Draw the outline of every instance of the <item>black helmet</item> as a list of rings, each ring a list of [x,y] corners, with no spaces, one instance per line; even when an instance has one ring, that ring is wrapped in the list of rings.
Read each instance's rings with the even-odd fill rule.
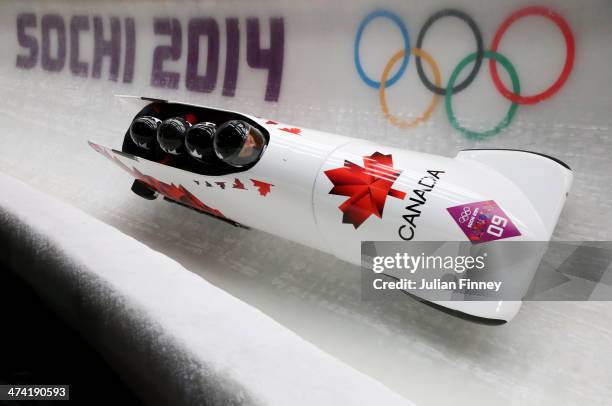
[[[159,126],[157,133],[157,140],[162,150],[167,153],[174,155],[179,155],[183,152],[185,135],[190,126],[190,123],[179,117],[175,117],[164,120]]]
[[[263,151],[265,144],[265,139],[261,132],[256,128],[245,122],[240,120],[233,120],[227,122],[220,126],[215,135],[214,142],[214,150],[218,158],[230,165],[238,168],[246,166],[257,161]]]
[[[216,158],[213,147],[213,141],[216,130],[216,126],[214,123],[204,122],[193,125],[187,132],[185,139],[185,146],[190,156],[201,162],[208,163],[212,163],[216,161]]]
[[[142,116],[137,118],[131,123],[129,131],[132,141],[139,147],[147,150],[151,149],[156,136],[158,127],[161,122],[161,120],[151,116]]]

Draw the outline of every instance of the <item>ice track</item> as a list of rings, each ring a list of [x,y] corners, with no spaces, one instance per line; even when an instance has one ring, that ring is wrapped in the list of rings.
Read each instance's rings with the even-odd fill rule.
[[[6,57],[0,60],[0,142],[0,170],[88,213],[179,262],[183,267],[259,310],[339,360],[377,380],[416,404],[569,404],[604,405],[612,395],[612,346],[612,304],[608,302],[525,303],[519,315],[507,326],[485,327],[458,320],[410,300],[389,305],[361,301],[359,270],[331,257],[260,232],[237,229],[163,201],[147,202],[129,193],[130,178],[91,151],[86,139],[117,147],[132,115],[112,94],[127,93],[166,97],[236,109],[300,125],[373,140],[410,149],[448,155],[468,147],[532,149],[554,155],[569,163],[575,174],[574,185],[554,236],[560,240],[608,240],[612,237],[611,126],[612,51],[609,45],[612,10],[606,1],[552,1],[546,3],[562,13],[572,26],[577,42],[575,69],[565,88],[548,102],[520,109],[514,121],[500,136],[472,142],[456,133],[449,124],[441,106],[424,126],[406,132],[389,125],[380,111],[377,94],[356,77],[353,54],[356,26],[377,5],[361,0],[328,5],[325,1],[297,7],[294,2],[190,2],[177,10],[173,3],[161,1],[128,4],[77,2],[44,3],[4,2],[0,7],[0,40]],[[176,16],[185,28],[191,15],[213,15],[221,23],[226,16],[237,16],[245,34],[244,18],[253,14],[265,22],[271,15],[285,18],[285,58],[281,92],[277,102],[264,101],[266,74],[246,67],[243,45],[235,97],[222,97],[221,74],[215,91],[205,94],[187,91],[182,83],[178,90],[150,87],[152,43],[158,44],[151,23],[154,16]],[[106,80],[108,61],[103,64],[103,78],[74,77],[66,67],[62,72],[47,73],[38,65],[31,70],[16,69],[14,56],[24,51],[16,41],[16,16],[23,11],[59,14],[67,18],[74,14],[135,16],[138,45],[134,79],[130,84]],[[504,43],[528,94],[553,80],[563,59],[563,40],[553,25],[541,27],[526,20]],[[509,104],[493,90],[484,67],[473,89],[455,97],[466,123],[483,127],[499,121]],[[436,54],[444,78],[474,44],[469,31],[459,24],[437,27],[427,45]],[[393,26],[372,24],[361,48],[368,72],[377,72],[402,43]],[[468,11],[479,22],[487,45],[501,20],[514,10],[531,2],[456,1],[454,6]],[[423,91],[411,61],[405,77],[387,93],[395,109],[414,118],[431,95]],[[424,20],[443,2],[389,1],[384,4],[404,18],[414,42]],[[185,51],[179,61],[169,62],[168,67],[184,74]],[[92,49],[83,45],[82,59],[91,62]],[[540,48],[531,49],[529,38],[538,38]],[[368,59],[366,53],[377,45],[380,51]],[[456,37],[460,46],[451,46],[446,39]],[[551,53],[539,60],[539,49],[546,49]],[[313,54],[326,63],[313,63]],[[84,33],[84,41],[91,40],[91,33]]]

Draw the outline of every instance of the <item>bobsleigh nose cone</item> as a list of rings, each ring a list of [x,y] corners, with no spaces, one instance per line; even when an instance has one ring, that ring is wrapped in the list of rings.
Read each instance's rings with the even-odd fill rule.
[[[185,136],[190,126],[190,124],[185,120],[179,117],[176,117],[167,119],[160,124],[157,131],[157,139],[160,146],[163,151],[169,154],[176,155],[180,155],[184,149],[184,142]]]
[[[185,146],[189,155],[200,162],[211,163],[215,157],[213,146],[213,141],[216,130],[216,125],[213,123],[200,123],[191,127],[187,132],[185,139]]]
[[[157,133],[158,127],[162,121],[158,119],[150,116],[143,116],[135,119],[132,123],[129,130],[130,136],[133,142],[139,147],[147,150],[151,149]]]

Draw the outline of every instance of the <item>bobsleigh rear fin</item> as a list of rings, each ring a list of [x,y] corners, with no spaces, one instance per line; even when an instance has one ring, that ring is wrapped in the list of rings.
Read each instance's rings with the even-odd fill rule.
[[[506,149],[470,149],[461,151],[457,156],[458,159],[475,161],[490,167],[510,180],[520,189],[529,200],[540,217],[550,235],[552,234],[572,183],[573,175],[569,166],[563,162],[547,155],[529,151]]]

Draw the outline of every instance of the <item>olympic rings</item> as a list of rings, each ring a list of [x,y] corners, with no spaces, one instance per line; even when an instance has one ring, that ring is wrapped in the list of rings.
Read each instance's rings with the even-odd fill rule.
[[[368,85],[376,89],[380,88],[380,83],[369,78],[363,69],[360,61],[359,52],[361,38],[364,30],[369,23],[376,18],[381,17],[389,19],[395,23],[399,28],[401,32],[406,50],[411,49],[408,31],[402,20],[395,14],[386,10],[378,10],[371,13],[363,20],[358,29],[355,42],[354,51],[354,58],[357,71],[364,82]],[[387,87],[393,85],[403,74],[407,67],[410,53],[406,53],[399,70],[387,83]]]
[[[471,214],[471,210],[468,206],[464,206],[462,210],[462,212],[458,220],[459,220],[460,223],[464,223],[469,219]]]
[[[389,113],[385,95],[385,90],[387,82],[387,78],[392,68],[399,59],[404,57],[405,51],[401,50],[392,57],[386,66],[383,73],[379,90],[379,97],[383,113],[390,122],[400,128],[411,128],[416,126],[422,122],[426,121],[434,110],[437,105],[439,97],[435,92],[431,102],[424,113],[420,116],[411,121],[405,121],[401,120]],[[423,50],[414,48],[411,53],[416,57],[422,58],[431,66],[434,76],[435,86],[439,87],[441,83],[441,75],[437,64],[431,56]]]
[[[444,96],[447,116],[453,128],[469,138],[482,138],[498,134],[510,124],[515,115],[519,105],[525,105],[537,103],[549,98],[559,91],[566,83],[572,71],[575,58],[575,41],[571,28],[565,19],[554,11],[543,7],[527,7],[518,10],[505,19],[496,32],[489,51],[484,50],[482,34],[474,20],[464,12],[451,8],[438,11],[428,18],[419,32],[416,47],[411,50],[408,29],[399,16],[388,10],[376,10],[367,15],[358,27],[354,49],[354,60],[357,72],[365,84],[379,90],[379,100],[383,114],[393,125],[402,128],[410,128],[428,120],[439,101],[437,96]],[[558,26],[562,33],[566,44],[566,59],[561,74],[549,88],[538,94],[527,96],[520,96],[520,82],[515,69],[508,59],[498,52],[501,39],[508,29],[516,20],[530,15],[546,17]],[[502,95],[512,103],[504,119],[492,129],[482,132],[473,131],[461,126],[453,111],[451,102],[452,96],[468,87],[475,79],[480,70],[483,59],[489,59],[489,69],[496,88]],[[468,25],[475,38],[477,50],[463,59],[453,71],[446,88],[441,87],[440,72],[438,66],[433,57],[422,49],[424,38],[427,32],[436,21],[447,16],[459,18]],[[399,28],[404,42],[404,48],[393,55],[386,65],[380,81],[376,81],[367,76],[361,64],[359,52],[363,32],[369,23],[379,17],[389,19]],[[406,71],[411,53],[415,58],[415,62],[420,80],[435,96],[423,114],[411,121],[404,121],[391,114],[386,101],[385,89],[397,82]],[[499,76],[497,69],[498,61],[510,75],[512,83],[512,91],[506,88]],[[435,83],[431,83],[424,71],[421,59],[425,59],[433,71]],[[472,69],[465,79],[455,86],[456,79],[469,63],[473,63]],[[399,69],[391,78],[388,78],[392,68],[402,59]]]
[[[453,112],[451,100],[452,92],[447,92],[445,99],[446,110],[450,123],[454,128],[468,137],[474,139],[490,137],[497,134],[509,125],[513,118],[518,107],[517,103],[513,102],[505,117],[497,126],[490,130],[483,132],[476,132],[465,128],[461,126]],[[491,51],[485,51],[483,57],[489,59],[494,60],[502,64],[509,74],[512,82],[514,94],[520,94],[520,85],[517,73],[509,60],[502,55]],[[468,64],[477,59],[477,53],[472,53],[462,60],[455,69],[450,77],[448,87],[452,89],[455,82],[459,74]]]
[[[421,50],[425,35],[429,28],[439,19],[449,16],[457,17],[466,23],[473,33],[477,44],[477,58],[472,70],[466,79],[460,84],[453,88],[453,94],[457,93],[463,90],[472,83],[479,71],[482,63],[483,41],[481,33],[474,20],[464,12],[454,9],[443,9],[430,17],[422,27],[417,39],[416,48]],[[423,83],[430,91],[443,96],[447,93],[447,89],[439,87],[441,85],[434,85],[430,82],[425,73],[422,66],[420,57],[416,56],[416,61],[417,71],[420,78]]]
[[[496,52],[500,42],[504,34],[511,25],[517,20],[523,17],[534,15],[545,17],[553,21],[560,29],[564,37],[566,44],[566,60],[562,72],[556,81],[546,90],[538,94],[530,96],[521,96],[508,90],[501,81],[498,74],[495,59],[491,59],[489,65],[494,84],[504,97],[515,103],[522,104],[534,104],[545,100],[555,94],[564,84],[567,80],[572,70],[575,57],[575,42],[571,28],[564,18],[557,13],[549,9],[542,7],[527,7],[516,12],[509,16],[502,24],[496,33],[493,41],[491,45],[491,51]]]

